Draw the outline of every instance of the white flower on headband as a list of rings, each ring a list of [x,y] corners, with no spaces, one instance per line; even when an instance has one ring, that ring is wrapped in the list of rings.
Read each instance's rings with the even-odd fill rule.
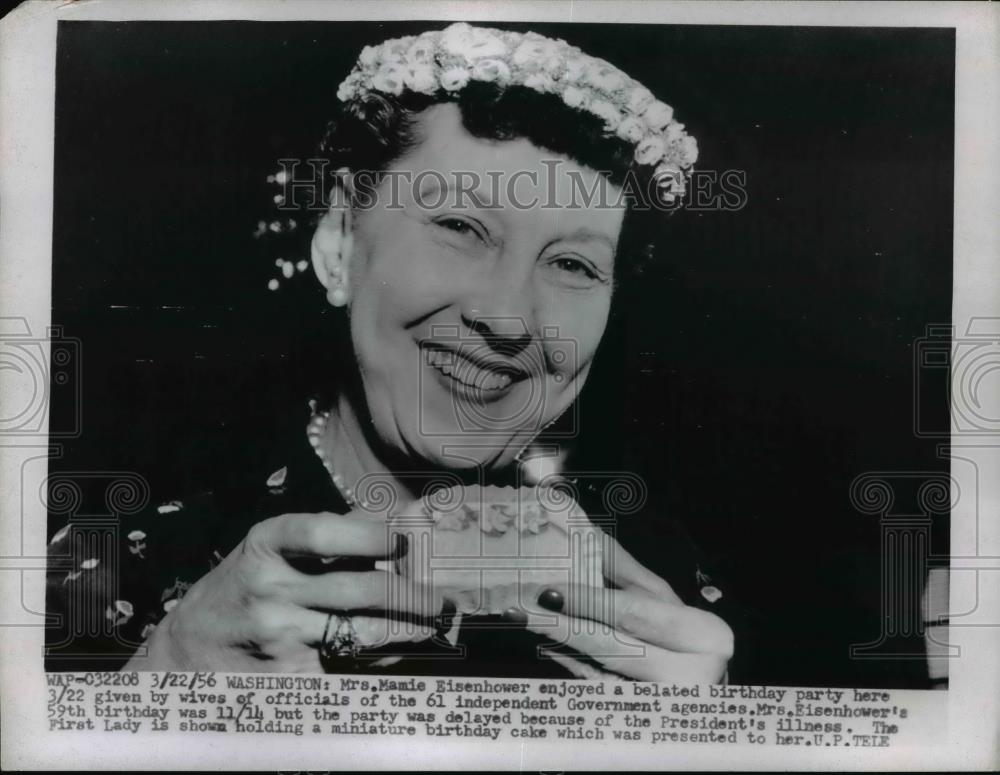
[[[406,74],[404,70],[397,66],[382,67],[372,80],[372,87],[376,90],[396,96],[400,95],[404,90]]]
[[[621,111],[611,103],[605,100],[598,99],[592,101],[587,108],[589,112],[604,120],[606,131],[613,132],[617,130],[621,121]]]
[[[359,61],[363,66],[368,67],[375,65],[379,57],[379,50],[372,46],[365,46],[362,51],[359,57]]]
[[[446,70],[441,76],[441,84],[442,88],[449,92],[461,90],[467,85],[470,77],[468,72],[465,68],[457,67]]]
[[[438,81],[431,65],[427,64],[420,64],[410,69],[405,75],[405,83],[408,88],[416,92],[433,95],[438,87]]]
[[[686,167],[693,165],[697,161],[698,155],[698,146],[695,138],[689,135],[685,135],[680,142],[679,156],[682,164]]]
[[[340,101],[345,102],[353,98],[357,95],[358,89],[362,82],[363,76],[359,73],[353,73],[339,86],[337,96]]]
[[[503,39],[486,28],[473,27],[464,23],[450,25],[441,35],[441,45],[446,52],[457,56],[461,56],[471,63],[477,59],[503,56],[509,53]]]
[[[524,86],[540,93],[551,93],[555,91],[557,87],[555,80],[547,74],[543,73],[532,73],[526,77],[523,84]]]
[[[429,36],[420,38],[411,46],[407,52],[406,57],[410,62],[432,64],[434,53],[434,42]]]
[[[498,59],[481,59],[473,65],[471,77],[476,80],[488,82],[496,82],[505,83],[509,80],[511,73],[510,68],[502,61]]]
[[[662,138],[654,135],[645,137],[637,146],[635,153],[635,159],[637,163],[645,165],[656,164],[663,156],[666,149],[666,144]]]
[[[627,141],[633,143],[638,143],[645,135],[647,131],[642,121],[635,117],[629,117],[620,123],[617,129],[618,136]]]
[[[395,40],[390,40],[383,43],[381,55],[384,61],[389,61],[395,59],[402,59],[405,55],[408,48],[408,43],[409,39],[399,39]]]
[[[562,95],[564,103],[570,107],[575,108],[581,108],[587,105],[589,101],[588,93],[582,89],[574,86],[570,86],[565,89]]]
[[[625,78],[623,74],[608,63],[602,64],[597,64],[588,69],[586,75],[586,79],[589,84],[602,91],[609,93],[614,93],[621,89],[625,84]]]
[[[430,95],[442,91],[451,95],[465,88],[471,81],[495,83],[500,87],[521,86],[540,93],[557,95],[568,106],[602,119],[606,131],[633,145],[635,163],[689,172],[698,155],[697,143],[684,130],[684,125],[674,120],[672,107],[656,99],[649,90],[609,63],[586,54],[562,40],[551,39],[533,32],[520,33],[455,23],[442,30],[386,41],[378,46],[365,46],[352,73],[341,83],[336,95],[341,102],[349,102],[375,92],[396,96],[408,91]],[[683,180],[671,190],[683,191]]]
[[[658,131],[664,130],[673,120],[673,109],[668,105],[659,101],[654,101],[647,107],[642,116],[646,124],[651,130]]]
[[[628,95],[626,107],[629,111],[635,114],[641,114],[654,99],[654,97],[650,91],[643,86],[639,85]]]
[[[685,124],[674,122],[667,127],[664,134],[667,141],[671,142],[679,140],[685,136],[684,130]]]
[[[578,57],[566,61],[565,73],[562,79],[569,83],[575,83],[581,80],[586,74],[588,63],[583,58]]]
[[[558,51],[555,41],[539,37],[535,39],[526,40],[520,44],[513,54],[512,59],[513,64],[518,67],[534,67],[545,68],[547,64],[555,64],[558,59]]]

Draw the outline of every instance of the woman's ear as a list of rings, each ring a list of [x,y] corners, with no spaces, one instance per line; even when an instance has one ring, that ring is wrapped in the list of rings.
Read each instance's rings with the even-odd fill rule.
[[[333,203],[329,209],[320,219],[311,243],[311,255],[313,267],[318,280],[327,290],[327,298],[333,306],[344,306],[348,299],[348,271],[352,253],[353,237],[351,229],[350,190],[351,180],[347,170],[338,170],[335,176],[337,181],[338,190],[334,192]]]
[[[343,250],[345,218],[343,211],[335,210],[331,208],[320,218],[311,243],[311,255],[313,267],[318,280],[324,287],[329,288],[334,280],[343,276]]]

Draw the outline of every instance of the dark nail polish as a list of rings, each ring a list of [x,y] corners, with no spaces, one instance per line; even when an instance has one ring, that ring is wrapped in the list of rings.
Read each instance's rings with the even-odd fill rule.
[[[393,559],[399,559],[406,555],[408,551],[408,537],[402,533],[395,533],[395,538],[393,554]]]
[[[545,609],[555,612],[561,612],[564,606],[564,600],[563,596],[559,591],[552,589],[545,589],[538,597],[538,604]]]
[[[504,619],[512,624],[525,626],[528,620],[527,614],[519,608],[511,606],[503,614]]]

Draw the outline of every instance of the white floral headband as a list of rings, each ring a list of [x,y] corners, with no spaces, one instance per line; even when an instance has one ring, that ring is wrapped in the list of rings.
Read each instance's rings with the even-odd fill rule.
[[[562,40],[547,38],[534,32],[520,33],[455,23],[445,29],[386,41],[378,46],[365,46],[351,74],[341,83],[336,96],[345,103],[375,92],[397,95],[410,91],[429,95],[458,92],[471,81],[494,82],[501,86],[521,85],[538,92],[556,95],[567,105],[603,119],[606,130],[633,144],[636,164],[653,166],[660,199],[671,204],[685,192],[685,180],[698,156],[697,143],[673,117],[673,108],[654,98],[652,92],[609,63],[590,56]]]

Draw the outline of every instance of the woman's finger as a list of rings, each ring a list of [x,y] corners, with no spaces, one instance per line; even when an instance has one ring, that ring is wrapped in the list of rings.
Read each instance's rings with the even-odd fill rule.
[[[640,680],[653,681],[718,682],[724,674],[728,660],[725,656],[712,653],[693,653],[673,651],[632,638],[608,626],[588,620],[577,619],[556,613],[544,618],[530,613],[525,628],[553,641],[560,651],[570,650],[587,656],[599,663],[606,670]]]
[[[374,649],[394,644],[424,641],[432,638],[436,631],[431,627],[418,625],[414,623],[362,615],[349,616],[355,646],[360,649]],[[309,624],[310,632],[299,641],[313,648],[318,648],[323,642],[324,637],[331,642],[339,626],[346,614],[327,614],[300,608],[296,615]],[[306,633],[300,627],[299,632]]]
[[[390,572],[377,570],[365,572],[338,571],[315,575],[299,574],[286,592],[287,598],[301,607],[339,612],[360,611],[385,611],[420,619],[432,619],[440,614],[444,606],[444,596],[429,586],[423,585],[412,579]]]
[[[287,651],[289,646],[306,646],[317,649],[325,638],[331,640],[343,615],[330,614],[284,603],[260,603],[251,611],[247,621],[247,639],[266,651],[282,650]],[[428,626],[371,616],[357,615],[350,617],[357,647],[364,649],[378,648],[395,643],[414,642],[426,640],[434,636],[435,630]]]
[[[385,558],[393,554],[396,547],[390,544],[390,531],[386,523],[330,513],[291,513],[261,521],[250,530],[249,541],[276,554],[289,555],[302,555],[323,557],[350,556]]]
[[[604,577],[620,589],[638,585],[652,594],[677,603],[682,601],[666,581],[641,564],[610,535],[605,534],[604,545]]]
[[[587,663],[566,654],[562,654],[554,649],[540,648],[538,653],[543,657],[551,659],[562,666],[576,678],[587,680],[607,680],[611,679],[622,680],[619,676],[607,673]]]
[[[732,655],[733,635],[727,624],[712,613],[671,601],[662,600],[634,587],[624,590],[573,585],[550,584],[540,588],[540,595],[528,611],[543,616],[552,609],[575,619],[606,625],[625,635],[677,652],[720,654],[727,658]],[[545,601],[546,605],[540,605],[538,601]]]
[[[424,641],[434,637],[435,631],[432,627],[419,625],[409,622],[378,617],[360,615],[351,617],[351,623],[356,634],[356,642],[359,647],[367,650],[385,647],[394,644],[410,643]]]

